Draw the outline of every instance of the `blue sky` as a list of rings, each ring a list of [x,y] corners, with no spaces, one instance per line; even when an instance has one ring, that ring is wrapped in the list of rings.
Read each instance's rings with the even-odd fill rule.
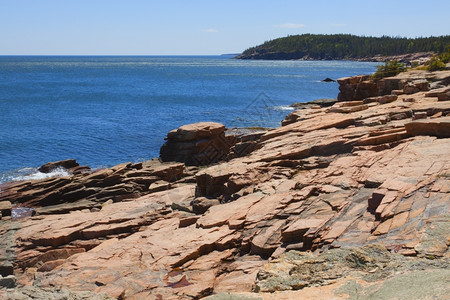
[[[450,34],[450,1],[383,0],[371,1],[330,1],[252,0],[228,1],[200,0],[126,0],[0,0],[0,55],[181,55],[237,53],[268,40],[289,35],[308,33],[349,33],[358,35],[379,36],[383,35],[412,37]]]

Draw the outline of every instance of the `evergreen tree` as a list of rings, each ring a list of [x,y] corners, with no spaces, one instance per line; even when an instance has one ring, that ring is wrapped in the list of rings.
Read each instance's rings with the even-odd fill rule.
[[[430,52],[441,53],[445,51],[450,44],[450,36],[427,37],[413,38],[391,37],[387,36],[377,37],[364,37],[347,34],[321,35],[305,34],[300,35],[294,35],[267,41],[261,45],[247,49],[243,53],[239,58],[274,59],[299,59],[307,56],[313,59],[354,59],[370,57],[378,55],[386,56],[397,55],[420,52]]]

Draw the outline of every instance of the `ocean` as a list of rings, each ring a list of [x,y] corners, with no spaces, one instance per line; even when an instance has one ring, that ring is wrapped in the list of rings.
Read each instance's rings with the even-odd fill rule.
[[[158,157],[160,148],[168,131],[185,124],[203,121],[221,122],[228,127],[276,127],[291,109],[288,105],[297,102],[305,102],[320,98],[335,98],[338,93],[338,84],[321,82],[325,77],[334,78],[372,73],[376,68],[376,63],[342,61],[260,61],[232,59],[228,56],[104,56],[0,56],[0,183],[23,178],[39,178],[36,168],[47,162],[73,158],[81,164],[95,168],[108,167],[124,162],[136,162]]]

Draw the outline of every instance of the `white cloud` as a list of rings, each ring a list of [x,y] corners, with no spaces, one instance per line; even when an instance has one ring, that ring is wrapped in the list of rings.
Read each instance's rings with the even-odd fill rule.
[[[202,32],[211,33],[216,33],[219,31],[216,29],[210,28],[208,29],[203,29]]]
[[[296,23],[285,23],[283,24],[275,25],[275,27],[282,28],[287,28],[291,29],[302,28],[306,26],[304,24]]]

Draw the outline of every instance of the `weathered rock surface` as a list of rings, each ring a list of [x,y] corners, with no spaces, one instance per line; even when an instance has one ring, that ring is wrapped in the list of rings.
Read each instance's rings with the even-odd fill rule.
[[[401,73],[393,77],[384,78],[376,82],[372,81],[368,75],[364,75],[352,77],[347,77],[338,79],[339,87],[340,92],[338,96],[338,101],[345,101],[362,100],[366,98],[371,97],[393,94],[413,94],[422,91],[427,91],[431,88],[429,82],[437,86],[446,86],[450,84],[450,71],[444,71],[432,72],[416,70],[413,71]],[[442,97],[444,100],[446,94],[442,93]]]
[[[385,247],[373,244],[359,248],[345,249],[334,249],[317,255],[295,251],[291,251],[265,265],[259,272],[257,276],[257,282],[254,289],[258,292],[269,292],[297,290],[314,287],[318,285],[323,286],[332,285],[334,297],[357,299],[388,299],[394,297],[398,299],[421,299],[446,297],[450,291],[449,285],[443,286],[439,284],[450,274],[449,267],[450,259],[444,259],[439,261],[426,259],[412,259],[388,251]],[[327,299],[330,295],[321,295],[318,299]],[[407,286],[400,282],[409,282]]]
[[[63,160],[63,161],[51,162],[47,163],[41,166],[38,170],[43,173],[49,173],[53,171],[58,168],[63,168],[69,170],[73,170],[81,166],[74,160],[72,159]]]
[[[66,289],[44,289],[36,287],[31,286],[27,286],[19,289],[9,290],[0,290],[0,295],[1,299],[10,300],[50,300],[48,299],[55,300],[112,300],[117,298],[110,297],[105,294],[101,294],[88,291],[70,291]]]
[[[11,215],[12,205],[10,201],[0,201],[0,219],[4,216],[9,216]]]
[[[11,288],[9,289],[16,287],[16,280],[15,276],[11,275],[9,275],[5,277],[0,276],[0,289],[3,288]]]
[[[179,163],[161,163],[154,160],[136,164],[126,163],[111,168],[77,174],[70,176],[43,179],[21,182],[13,182],[5,184],[1,187],[3,203],[12,203],[16,206],[28,206],[37,207],[36,211],[41,214],[67,213],[72,210],[100,208],[102,204],[108,200],[115,202],[135,198],[153,192],[156,187],[151,185],[156,182],[166,183],[165,190],[173,182],[187,176],[184,165]]]
[[[447,286],[450,237],[450,174],[449,101],[438,101],[438,94],[430,96],[434,89],[409,95],[401,94],[393,96],[375,95],[357,102],[342,102],[330,107],[311,107],[295,111],[288,124],[248,139],[256,145],[248,155],[230,156],[233,150],[228,148],[227,161],[201,168],[187,167],[182,163],[161,163],[153,161],[136,164],[123,164],[112,168],[58,178],[12,183],[2,186],[2,201],[10,201],[14,209],[21,206],[33,206],[37,215],[21,218],[3,217],[0,221],[0,271],[2,276],[16,275],[18,287],[1,295],[10,295],[31,289],[60,290],[96,293],[118,299],[196,299],[216,294],[215,298],[237,293],[248,298],[278,299],[363,297],[384,298],[409,295],[401,283],[431,285],[430,294],[415,294],[438,298],[449,293]],[[173,141],[187,142],[224,134],[224,126],[216,125],[200,130],[197,124],[169,134]],[[438,72],[429,75],[445,79],[446,75]]]
[[[224,160],[228,157],[230,150],[234,143],[232,139],[225,136],[225,132],[226,128],[223,124],[211,122],[201,122],[182,126],[168,133],[166,138],[167,142],[161,147],[160,156],[163,161],[173,161],[182,162],[188,165],[207,165]]]

